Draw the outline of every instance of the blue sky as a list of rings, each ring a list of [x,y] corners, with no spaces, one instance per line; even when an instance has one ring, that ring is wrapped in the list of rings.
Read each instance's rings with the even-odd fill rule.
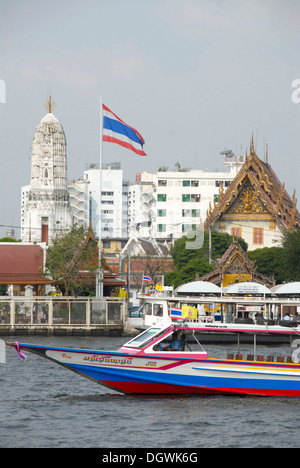
[[[223,161],[219,153],[226,147],[237,153],[244,152],[253,132],[257,154],[263,159],[267,142],[269,150],[269,161],[281,181],[285,183],[291,196],[295,188],[299,198],[300,105],[292,102],[292,81],[300,77],[300,3],[296,0],[56,0],[50,2],[31,0],[2,0],[0,8],[0,78],[6,83],[6,104],[0,103],[1,202],[0,209],[0,224],[20,226],[20,186],[30,184],[30,157],[32,140],[36,126],[45,114],[44,104],[50,89],[57,106],[54,113],[63,125],[67,137],[68,179],[80,178],[87,162],[99,162],[99,102],[101,96],[108,107],[142,134],[146,142],[147,158],[141,158],[115,145],[104,143],[103,161],[121,161],[127,179],[133,181],[136,173],[144,170],[155,171],[163,164],[173,169],[177,160],[185,167],[206,170],[223,170]]]

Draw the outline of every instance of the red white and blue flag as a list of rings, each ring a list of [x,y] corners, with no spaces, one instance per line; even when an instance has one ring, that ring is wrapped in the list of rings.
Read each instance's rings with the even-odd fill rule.
[[[143,149],[143,146],[145,142],[143,138],[137,130],[132,127],[128,125],[123,121],[106,106],[102,103],[103,111],[103,122],[102,139],[103,141],[115,143],[120,145],[133,151],[137,154],[141,156],[147,156]]]
[[[180,308],[172,307],[171,306],[170,313],[170,317],[173,319],[184,320],[184,317],[182,317],[182,310]]]
[[[144,274],[143,278],[143,282],[153,282],[151,278],[152,277],[146,276]]]

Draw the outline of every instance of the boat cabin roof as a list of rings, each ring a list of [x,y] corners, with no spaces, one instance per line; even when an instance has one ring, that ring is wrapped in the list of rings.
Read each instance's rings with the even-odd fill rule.
[[[172,326],[165,327],[153,326],[144,331],[140,334],[125,344],[124,346],[129,347],[138,348],[142,348],[149,345],[163,335],[164,339],[165,338],[166,332],[170,330],[170,332],[168,335],[174,332],[174,327]]]
[[[185,358],[189,356],[192,358],[206,358],[207,354],[197,339],[194,334],[194,330],[178,325],[172,324],[167,326],[153,326],[149,328],[123,345],[119,351],[136,354],[150,354],[160,356],[164,356],[181,357]],[[178,350],[174,350],[166,349],[166,343],[175,332],[179,333],[179,338],[182,342],[182,347]],[[197,351],[191,350],[190,347],[186,347],[185,336],[186,334],[190,334],[194,336],[197,347]],[[164,342],[164,346],[160,345]]]

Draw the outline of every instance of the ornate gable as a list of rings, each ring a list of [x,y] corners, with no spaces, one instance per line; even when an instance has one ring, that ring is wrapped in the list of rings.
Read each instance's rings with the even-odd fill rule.
[[[284,184],[281,184],[269,163],[259,159],[254,150],[253,136],[250,146],[250,155],[246,157],[246,161],[241,169],[225,192],[221,185],[219,196],[219,202],[208,210],[204,229],[208,229],[209,225],[213,228],[217,221],[237,218],[246,220],[253,219],[268,219],[278,224],[279,228],[285,231],[292,231],[300,228],[300,214],[297,209],[297,200],[294,193],[292,199],[286,191]]]
[[[243,274],[243,275],[247,274],[251,274],[251,270],[254,268],[248,267],[250,266],[246,264],[238,253],[237,252],[229,265],[228,265],[224,271],[224,274],[232,274],[239,275]]]
[[[269,212],[264,204],[261,199],[258,193],[253,187],[248,177],[246,177],[236,197],[229,206],[224,212],[224,214],[265,214]]]
[[[234,283],[254,281],[258,283],[266,285],[267,287],[271,287],[275,285],[275,280],[259,273],[256,270],[255,262],[250,260],[247,254],[238,242],[239,241],[233,241],[232,243],[219,261],[218,260],[217,268],[199,279],[203,281],[209,281],[224,287]]]

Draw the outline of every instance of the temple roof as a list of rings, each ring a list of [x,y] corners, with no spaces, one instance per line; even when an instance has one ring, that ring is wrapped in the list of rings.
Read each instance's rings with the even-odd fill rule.
[[[275,283],[274,277],[269,277],[257,272],[256,268],[255,261],[251,261],[247,254],[240,245],[235,239],[223,255],[217,262],[216,269],[199,278],[203,281],[209,281],[220,285],[225,274],[236,274],[236,281],[243,282],[247,280],[242,275],[248,275],[257,283],[263,284],[268,287],[273,287]]]
[[[52,280],[42,275],[44,263],[45,250],[41,246],[37,245],[16,243],[0,243],[0,284],[51,284]]]
[[[294,193],[292,199],[285,189],[285,185],[280,182],[269,163],[261,160],[254,151],[253,138],[252,139],[250,149],[250,155],[246,157],[246,161],[241,169],[225,192],[222,186],[220,187],[219,200],[212,209],[211,205],[207,213],[206,226],[207,229],[209,222],[212,227],[222,216],[226,215],[243,214],[248,217],[252,214],[265,215],[267,214],[273,218],[284,231],[292,231],[300,228],[300,214],[297,208],[297,200]]]

